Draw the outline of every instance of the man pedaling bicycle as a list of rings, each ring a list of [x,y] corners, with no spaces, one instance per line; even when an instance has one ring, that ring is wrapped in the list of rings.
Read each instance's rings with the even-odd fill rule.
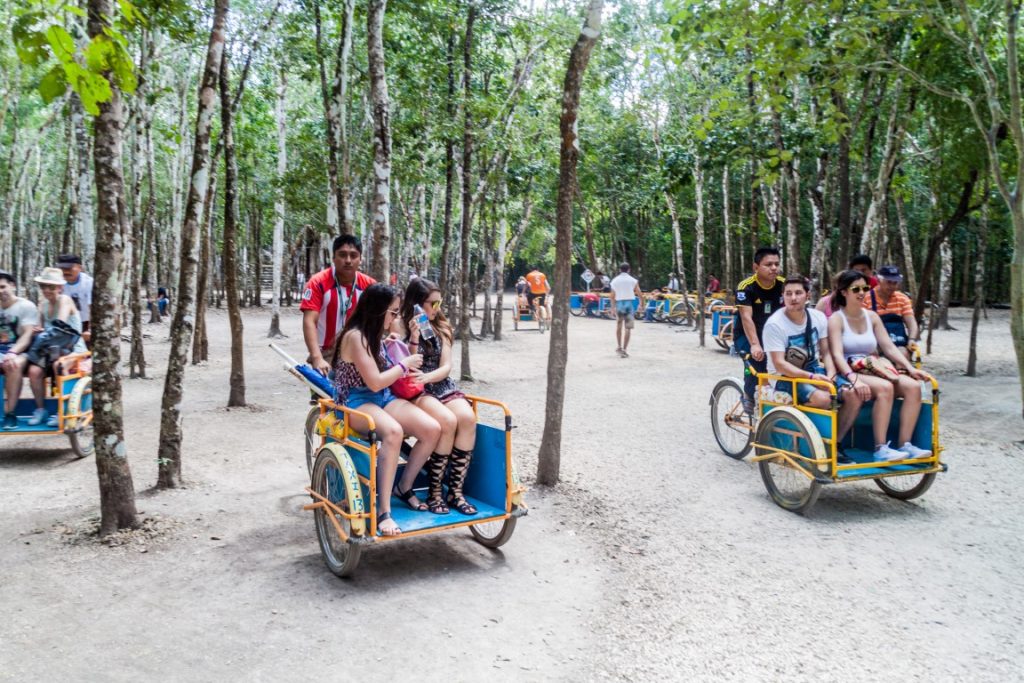
[[[550,291],[550,285],[546,277],[538,268],[534,267],[525,277],[528,287],[526,294],[527,302],[533,311],[535,316],[540,320],[546,321],[550,318],[547,306],[546,296]]]

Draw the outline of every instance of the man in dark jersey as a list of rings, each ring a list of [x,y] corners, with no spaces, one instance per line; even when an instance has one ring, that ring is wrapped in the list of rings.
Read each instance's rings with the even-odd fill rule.
[[[767,372],[767,358],[762,346],[762,330],[767,319],[777,310],[783,307],[784,278],[779,274],[780,251],[773,247],[760,247],[754,254],[754,274],[740,282],[736,289],[736,302],[742,324],[737,331],[734,343],[737,352],[741,355],[749,354],[751,365],[757,373]],[[744,381],[745,389],[744,409],[752,413],[754,408],[754,398],[757,382],[755,375],[745,373]]]

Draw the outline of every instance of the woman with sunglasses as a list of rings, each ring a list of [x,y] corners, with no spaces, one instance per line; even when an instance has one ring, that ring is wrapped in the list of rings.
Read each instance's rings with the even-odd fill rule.
[[[878,315],[863,306],[863,301],[870,289],[863,273],[849,269],[838,276],[832,302],[835,314],[830,317],[828,326],[831,351],[838,374],[853,384],[853,389],[863,401],[875,399],[872,415],[874,442],[874,455],[876,460],[895,460],[931,456],[931,451],[921,449],[910,442],[921,408],[922,400],[919,380],[931,380],[930,375],[915,368],[892,342]],[[856,358],[874,355],[878,349],[897,368],[906,371],[892,381],[864,371],[855,373],[850,365]],[[903,399],[897,443],[904,444],[896,449],[891,448],[887,436],[893,403],[898,396]]]
[[[418,376],[424,358],[418,354],[413,354],[394,364],[390,363],[383,346],[383,340],[400,310],[400,296],[394,288],[383,284],[374,284],[366,289],[336,342],[332,362],[337,403],[372,416],[378,438],[382,445],[378,450],[377,481],[378,529],[382,535],[393,536],[402,532],[391,516],[391,498],[392,492],[414,510],[428,509],[412,490],[416,477],[434,450],[441,435],[441,429],[437,421],[411,403],[392,394],[389,387],[402,376]],[[400,448],[406,433],[416,438],[401,480],[395,483]],[[364,418],[352,416],[349,423],[357,431],[366,432],[370,428]]]
[[[473,409],[450,376],[453,334],[451,326],[441,310],[441,291],[437,285],[423,278],[419,278],[409,283],[402,305],[401,318],[394,323],[392,330],[407,340],[410,350],[420,352],[423,358],[422,373],[418,379],[424,386],[424,391],[414,402],[441,425],[441,437],[428,463],[429,488],[427,504],[432,513],[447,514],[452,506],[463,515],[474,515],[478,511],[464,496],[463,489],[475,443],[476,421]],[[414,319],[417,304],[424,310],[434,334],[432,339],[420,339],[420,330]],[[447,500],[443,495],[443,477],[450,463]]]

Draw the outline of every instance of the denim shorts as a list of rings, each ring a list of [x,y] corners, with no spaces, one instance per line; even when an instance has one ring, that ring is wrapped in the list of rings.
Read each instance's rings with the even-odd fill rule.
[[[383,409],[392,401],[396,398],[389,388],[374,392],[365,387],[357,387],[349,390],[348,396],[344,403],[345,407],[355,409],[364,404],[371,403]]]
[[[803,382],[796,384],[799,403],[805,403],[815,391],[821,389],[821,387]],[[785,380],[776,380],[775,390],[792,396],[793,383]],[[806,368],[806,372],[811,372],[822,375],[826,375],[826,370],[819,365]]]

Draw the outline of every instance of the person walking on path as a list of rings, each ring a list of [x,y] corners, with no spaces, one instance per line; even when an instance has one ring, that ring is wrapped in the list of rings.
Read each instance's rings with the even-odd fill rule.
[[[630,275],[630,265],[624,262],[620,266],[620,274],[610,281],[611,295],[611,303],[616,312],[616,333],[617,347],[616,352],[623,358],[629,358],[627,350],[634,325],[636,306],[636,299],[643,305],[643,296],[637,279]]]
[[[332,246],[332,264],[312,277],[306,285],[300,306],[303,316],[303,336],[309,355],[308,363],[315,369],[326,376],[332,368],[328,358],[333,352],[336,337],[351,317],[363,292],[377,281],[360,271],[362,245],[358,237],[351,235],[343,235],[336,238]]]
[[[762,333],[765,322],[777,310],[783,307],[784,278],[779,275],[780,251],[773,247],[761,247],[754,254],[754,274],[740,282],[736,288],[736,304],[740,314],[741,324],[734,341],[734,347],[740,355],[749,354],[751,366],[756,373],[765,373],[767,369],[767,359],[762,344]],[[757,380],[753,373],[744,371],[745,392],[744,409],[752,413],[755,405],[754,398]]]

